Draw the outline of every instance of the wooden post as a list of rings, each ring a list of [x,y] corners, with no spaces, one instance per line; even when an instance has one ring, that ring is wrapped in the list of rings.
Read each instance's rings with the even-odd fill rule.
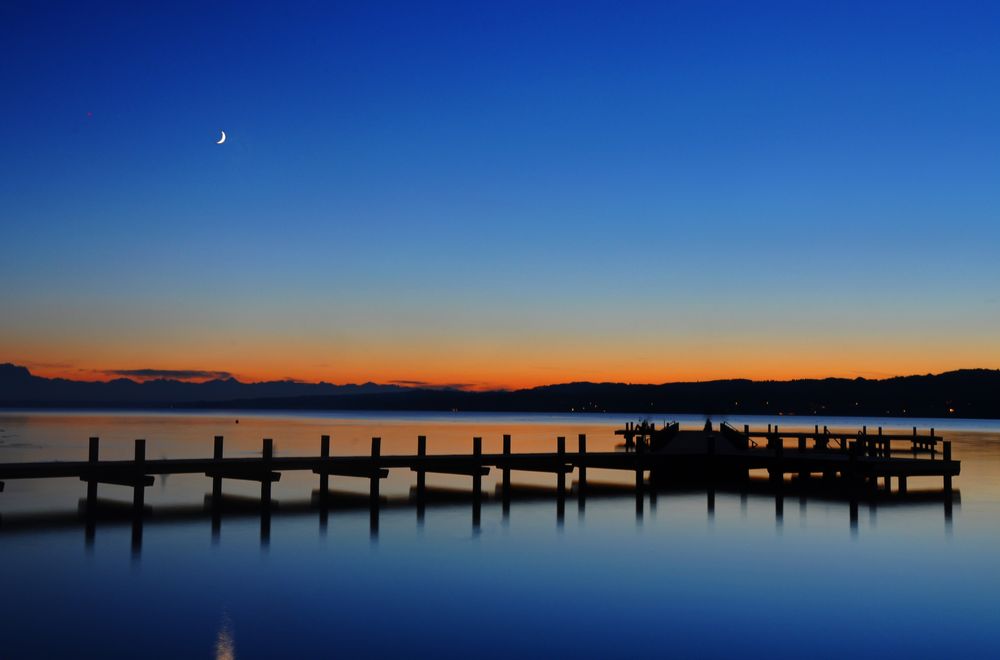
[[[750,431],[749,428],[749,424],[744,424],[744,434],[748,436]]]
[[[371,444],[372,470],[372,475],[370,479],[370,498],[372,507],[376,507],[380,496],[380,481],[378,472],[379,466],[378,458],[380,457],[381,437],[371,437]]]
[[[773,439],[774,460],[772,467],[769,471],[769,475],[772,486],[779,486],[783,481],[783,440],[779,434],[776,424]]]
[[[223,455],[223,436],[214,436],[213,460],[217,462],[221,462]],[[216,475],[212,480],[213,491],[212,492],[213,502],[217,504],[220,501],[222,493],[222,478]]]
[[[473,477],[473,528],[478,530],[481,518],[481,502],[482,476],[480,472],[482,465],[482,437],[473,437],[473,454],[477,459],[474,466],[476,471]]]
[[[211,504],[212,524],[211,522],[213,544],[218,543],[221,531],[221,509],[222,487],[222,478],[215,475],[212,479],[212,500]],[[223,455],[223,436],[214,436],[213,458],[216,463],[221,462]]]
[[[417,471],[417,493],[420,498],[424,497],[426,486],[426,473],[423,469]],[[417,440],[417,456],[422,457],[426,456],[426,435],[418,435]]]
[[[91,510],[96,506],[97,494],[97,488],[98,482],[93,479],[87,481],[87,505]],[[88,460],[89,463],[96,464],[99,459],[99,437],[89,437]]]
[[[416,509],[418,526],[422,527],[425,515],[426,476],[426,472],[423,469],[417,470],[417,481],[416,485],[417,495]],[[417,440],[417,456],[422,457],[426,456],[426,443],[427,439],[425,435],[418,435]]]
[[[898,489],[900,493],[905,493],[907,490],[907,477],[904,475],[900,475],[898,478]]]
[[[945,494],[950,498],[952,494],[952,477],[950,473],[945,474],[943,479]],[[947,463],[951,462],[951,441],[943,441],[943,461]],[[949,469],[946,465],[945,470]]]
[[[930,430],[930,440],[932,441],[930,444],[931,457],[932,461],[935,458],[936,448],[935,444],[933,442],[935,434],[933,426]]]
[[[266,508],[271,506],[271,490],[270,467],[273,456],[273,439],[263,438],[262,455],[263,478],[261,482],[261,499],[262,503]]]
[[[137,514],[141,514],[144,506],[144,491],[145,487],[141,480],[145,477],[144,471],[145,455],[145,439],[135,439],[134,460],[136,469],[135,474],[137,480],[134,486],[133,493],[133,507]]]
[[[320,473],[319,490],[320,500],[324,501],[328,498],[329,492],[329,474],[324,471]],[[321,435],[321,441],[320,456],[324,463],[323,468],[326,468],[326,461],[330,456],[330,435]]]
[[[505,500],[509,499],[509,494],[511,486],[510,475],[510,467],[505,462],[502,472],[502,486]],[[511,435],[507,434],[503,434],[503,447],[502,449],[504,456],[510,456],[511,452]]]
[[[566,473],[560,470],[557,474],[557,523],[560,527],[563,523],[565,515],[565,497]],[[559,461],[560,467],[565,466],[565,458],[566,440],[564,436],[559,436],[557,439],[557,454]]]
[[[809,476],[809,472],[801,469],[798,475],[800,485],[804,485]],[[798,440],[798,451],[803,454],[806,450],[806,445],[807,441],[805,437],[800,437]],[[818,425],[817,428],[818,431]]]
[[[557,473],[557,492],[560,498],[565,496],[565,482],[566,478],[564,472],[561,471]],[[561,462],[564,461],[566,440],[564,436],[559,436],[557,439],[557,454]]]
[[[644,487],[644,471],[641,458],[641,455],[645,453],[645,447],[643,442],[636,442],[636,456],[635,460],[636,464],[636,472],[635,477],[637,494],[641,494]],[[637,513],[641,508],[641,497],[637,502]]]
[[[481,457],[482,455],[482,437],[473,437],[473,455],[478,460],[474,463],[477,470],[473,477],[473,488],[474,496],[478,502],[481,497],[481,493],[482,477],[478,469],[482,467]]]
[[[581,463],[578,468],[579,480],[579,485],[581,493],[586,488],[587,474],[587,467],[585,464]],[[580,460],[582,461],[586,452],[586,434],[578,434],[578,452],[580,456]]]
[[[854,442],[849,443],[848,476],[852,490],[857,484],[857,460],[860,449],[859,446],[859,440],[855,440]]]
[[[379,461],[377,460],[380,456],[381,441],[380,437],[371,437],[372,473],[370,479],[370,537],[374,539],[378,536],[379,528],[380,504],[380,488]]]

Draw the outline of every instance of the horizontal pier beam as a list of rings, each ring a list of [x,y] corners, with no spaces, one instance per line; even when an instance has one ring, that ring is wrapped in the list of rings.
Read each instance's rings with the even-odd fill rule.
[[[129,476],[99,475],[101,474],[89,474],[80,476],[81,481],[110,485],[117,485],[131,487],[145,487],[152,486],[155,482],[155,478],[151,475]]]
[[[208,478],[231,479],[264,482],[275,482],[279,481],[281,476],[280,472],[274,471],[262,471],[259,469],[225,469],[209,470],[204,473]]]
[[[457,463],[453,464],[445,463],[433,463],[431,467],[424,465],[416,465],[409,468],[412,471],[420,473],[432,473],[471,476],[487,476],[490,472],[490,467],[476,464],[467,464]]]
[[[313,473],[321,475],[338,476],[365,478],[387,478],[389,474],[389,469],[385,468],[358,466],[337,466],[323,466],[312,470]]]
[[[0,463],[0,480],[71,477],[108,483],[139,479],[158,474],[204,474],[210,477],[261,480],[264,472],[309,471],[319,474],[369,477],[377,470],[384,471],[394,467],[419,471],[464,474],[489,474],[489,468],[560,473],[568,473],[579,467],[619,470],[654,469],[665,464],[704,458],[707,454],[683,453],[654,453],[589,452],[579,453],[500,454],[420,456],[383,456],[375,460],[368,457],[301,457],[275,458],[268,462],[269,470],[264,471],[262,458],[211,459],[171,459],[149,460],[138,466],[132,461]],[[764,449],[735,453],[716,453],[714,460],[746,464],[751,469],[768,467],[775,459],[796,467],[804,464],[835,469],[850,462],[846,452],[816,452],[787,449],[779,460],[772,452]],[[900,473],[938,475],[946,473],[959,475],[961,461],[902,458],[869,457],[861,455],[856,458],[858,465],[878,465]]]

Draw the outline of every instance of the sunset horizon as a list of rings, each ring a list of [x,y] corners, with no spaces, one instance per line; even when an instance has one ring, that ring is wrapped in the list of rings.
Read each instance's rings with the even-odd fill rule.
[[[243,383],[257,383],[281,381],[305,383],[327,383],[337,385],[371,383],[409,387],[450,388],[473,391],[514,390],[582,382],[599,383],[643,384],[695,383],[726,380],[779,381],[826,379],[856,379],[881,380],[902,377],[932,375],[963,371],[995,370],[999,367],[963,364],[949,367],[892,372],[865,370],[798,372],[758,375],[727,371],[723,368],[716,374],[709,375],[690,373],[628,377],[615,377],[599,375],[584,378],[570,373],[562,376],[554,372],[548,380],[507,383],[492,381],[477,381],[470,379],[435,380],[428,378],[373,377],[364,375],[337,377],[335,369],[314,377],[296,377],[278,371],[274,375],[247,373],[234,370],[161,368],[143,367],[107,369],[62,367],[16,360],[0,360],[12,365],[29,369],[32,375],[47,378],[59,378],[83,382],[104,382],[122,378],[140,382],[162,379],[196,383],[233,379]]]
[[[262,660],[293,658],[776,658],[999,658],[1000,356],[1000,1],[502,0],[230,0],[157,2],[0,0],[0,542],[0,659],[76,658]]]

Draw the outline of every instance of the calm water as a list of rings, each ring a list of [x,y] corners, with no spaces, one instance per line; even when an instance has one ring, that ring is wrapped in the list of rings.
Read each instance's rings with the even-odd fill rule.
[[[772,496],[719,493],[710,512],[705,492],[646,496],[640,509],[627,487],[631,476],[592,471],[590,481],[623,485],[580,503],[571,495],[560,517],[554,496],[515,500],[506,517],[499,502],[487,499],[476,527],[468,499],[453,497],[428,505],[421,520],[407,501],[414,477],[395,470],[381,488],[387,499],[373,531],[367,507],[350,505],[349,492],[367,493],[367,481],[333,477],[332,486],[345,494],[325,520],[308,505],[317,477],[287,472],[273,490],[278,506],[267,530],[253,512],[223,516],[219,530],[201,511],[211,482],[203,476],[171,476],[146,490],[153,513],[137,539],[129,522],[99,522],[91,538],[73,515],[86,486],[75,480],[9,481],[0,497],[0,576],[0,658],[103,657],[209,658],[554,656],[801,657],[1000,657],[1000,424],[993,422],[787,418],[732,419],[737,424],[829,425],[831,429],[937,427],[963,462],[952,515],[934,498],[909,504],[863,506],[853,527],[847,503],[786,497],[780,518]],[[502,433],[513,434],[514,451],[551,451],[559,434],[574,448],[577,433],[588,434],[588,450],[610,450],[623,416],[352,414],[304,415],[4,412],[0,414],[0,461],[83,460],[89,436],[100,436],[102,458],[129,458],[135,438],[146,438],[148,458],[209,456],[214,435],[225,435],[227,456],[254,455],[265,437],[275,438],[277,455],[317,454],[320,434],[330,434],[335,454],[367,454],[372,435],[381,436],[383,454],[414,452],[417,434],[426,434],[430,453],[469,452],[473,435],[484,437],[484,451],[499,451]],[[468,478],[428,475],[428,485],[445,492],[468,492]],[[552,488],[554,476],[514,472],[514,483]],[[260,493],[255,483],[227,480],[225,493],[253,498]],[[101,485],[100,497],[130,503],[130,489]],[[910,490],[939,490],[940,480],[910,479]],[[700,425],[702,419],[680,417],[679,422]],[[483,483],[493,493],[493,475]]]

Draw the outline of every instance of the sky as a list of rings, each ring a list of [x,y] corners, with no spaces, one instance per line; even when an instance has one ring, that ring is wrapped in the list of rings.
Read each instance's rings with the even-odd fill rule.
[[[492,389],[581,380],[647,382],[724,378],[873,377],[1000,365],[1000,40],[1000,4],[982,2],[411,2],[65,3],[15,1],[0,6],[0,360],[24,365],[40,375],[102,380],[124,371],[230,373],[243,380],[408,381]]]

